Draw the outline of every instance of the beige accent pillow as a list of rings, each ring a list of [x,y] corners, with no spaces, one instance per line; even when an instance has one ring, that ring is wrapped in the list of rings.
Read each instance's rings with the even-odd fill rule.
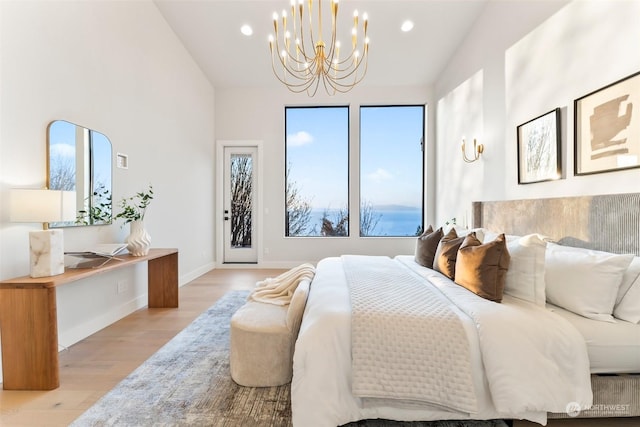
[[[468,234],[459,249],[455,269],[455,282],[476,294],[486,299],[497,302],[501,302],[505,285],[507,271],[509,266],[510,256],[507,248],[505,235],[501,234],[493,241],[483,244],[478,240],[474,234]]]
[[[435,232],[431,226],[421,235],[418,238],[416,243],[415,262],[424,267],[433,268],[433,264],[437,247],[443,235],[442,228],[438,228]]]
[[[443,274],[451,279],[454,279],[456,259],[459,248],[465,237],[458,237],[456,233],[455,229],[451,229],[440,241],[437,247],[434,258],[433,269]]]

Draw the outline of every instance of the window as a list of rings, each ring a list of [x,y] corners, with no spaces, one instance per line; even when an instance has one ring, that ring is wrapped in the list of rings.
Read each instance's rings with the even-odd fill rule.
[[[416,106],[367,106],[360,109],[360,236],[413,236],[421,233],[423,226],[423,173],[424,159],[423,152],[425,105]]]
[[[286,206],[285,235],[290,237],[297,236],[349,236],[348,190],[349,136],[349,107],[285,107],[286,163]]]

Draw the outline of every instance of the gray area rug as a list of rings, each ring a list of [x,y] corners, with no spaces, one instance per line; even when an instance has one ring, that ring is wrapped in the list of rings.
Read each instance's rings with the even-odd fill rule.
[[[229,325],[231,316],[246,300],[249,291],[231,291],[205,312],[78,418],[72,425],[76,427],[95,426],[167,426],[281,427],[291,426],[290,385],[266,388],[251,388],[238,386],[231,379],[229,369]],[[507,427],[506,423],[500,420],[478,421],[396,422],[381,420],[370,420],[351,423],[345,426],[354,427]]]

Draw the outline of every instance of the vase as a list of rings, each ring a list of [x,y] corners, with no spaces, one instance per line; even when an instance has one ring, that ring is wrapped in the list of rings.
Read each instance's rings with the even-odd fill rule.
[[[130,233],[125,240],[127,244],[127,249],[132,256],[144,256],[148,254],[150,248],[151,240],[150,236],[144,227],[144,222],[140,220],[130,222]]]

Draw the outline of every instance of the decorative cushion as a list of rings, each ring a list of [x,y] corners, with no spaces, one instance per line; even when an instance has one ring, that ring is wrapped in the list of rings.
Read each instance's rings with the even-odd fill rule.
[[[437,247],[434,259],[433,268],[451,279],[454,279],[455,271],[455,266],[458,250],[464,239],[464,237],[458,237],[454,229],[451,229],[440,241]]]
[[[633,259],[633,255],[620,255],[604,252],[549,243],[546,251],[545,266],[546,297],[548,302],[566,309],[582,316],[596,320],[614,322],[612,314],[623,276]]]
[[[417,239],[415,255],[415,260],[418,264],[429,268],[433,268],[434,259],[437,248],[440,241],[443,236],[442,228],[438,228],[435,232],[430,225],[429,228]]]
[[[455,266],[455,282],[476,294],[486,299],[497,302],[501,302],[505,285],[506,276],[509,266],[510,257],[504,234],[499,235],[495,240],[484,244],[476,237],[474,233],[470,233],[464,240],[459,249]]]
[[[614,308],[613,315],[619,319],[634,323],[640,323],[640,257],[634,257],[629,267],[623,276],[623,280],[619,290],[617,302]]]

